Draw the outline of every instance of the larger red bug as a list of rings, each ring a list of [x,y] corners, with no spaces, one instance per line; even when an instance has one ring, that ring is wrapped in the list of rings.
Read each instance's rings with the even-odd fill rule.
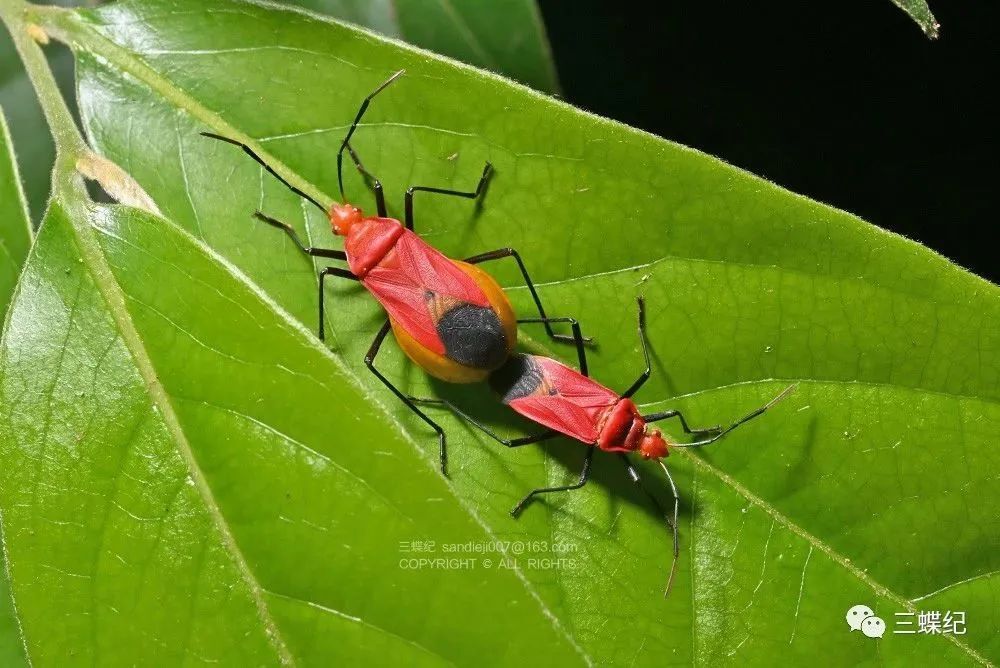
[[[345,261],[348,268],[329,266],[319,271],[318,334],[324,340],[324,280],[328,275],[361,282],[386,310],[388,318],[375,337],[364,361],[373,374],[438,434],[441,472],[446,473],[446,441],[445,432],[375,367],[374,361],[390,328],[404,352],[431,375],[446,381],[460,383],[480,382],[505,363],[515,349],[518,323],[542,323],[553,340],[583,342],[578,325],[572,318],[548,318],[520,254],[512,248],[503,248],[459,260],[449,259],[414,234],[413,196],[418,191],[476,200],[484,192],[493,167],[487,161],[476,189],[468,192],[425,186],[411,186],[404,195],[404,222],[388,217],[382,184],[363,165],[350,140],[374,97],[404,73],[401,69],[365,97],[336,154],[338,181],[342,203],[333,203],[327,208],[285,179],[244,142],[213,133],[200,134],[238,146],[285,186],[324,212],[335,235],[344,237],[344,250],[306,246],[291,226],[258,211],[253,216],[284,231],[302,252],[310,256]],[[475,265],[511,256],[517,263],[540,317],[516,320],[510,301],[495,280]],[[345,150],[374,191],[377,216],[367,216],[358,208],[345,200],[342,169]],[[556,334],[552,323],[570,323],[574,336]]]
[[[631,386],[620,394],[590,378],[582,343],[577,346],[581,371],[575,370],[553,359],[536,355],[518,354],[511,357],[506,364],[490,376],[489,383],[507,406],[548,429],[536,435],[510,439],[503,438],[447,400],[410,397],[414,402],[444,405],[494,439],[508,447],[516,447],[544,441],[562,435],[570,437],[589,446],[578,481],[570,485],[531,490],[510,512],[515,516],[537,495],[579,489],[589,481],[593,456],[597,449],[616,454],[624,464],[630,477],[662,512],[662,508],[654,496],[644,489],[638,472],[625,455],[635,452],[643,458],[657,460],[665,473],[673,494],[673,513],[665,517],[673,537],[673,558],[665,594],[669,593],[674,577],[679,549],[678,528],[679,494],[671,475],[663,460],[672,448],[702,447],[713,443],[746,422],[762,414],[792,391],[796,385],[791,385],[767,403],[726,427],[691,428],[679,410],[669,410],[642,415],[631,398],[651,376],[651,366],[645,331],[645,302],[640,296],[638,326],[646,368]],[[676,417],[685,432],[696,439],[685,443],[670,442],[650,423]]]

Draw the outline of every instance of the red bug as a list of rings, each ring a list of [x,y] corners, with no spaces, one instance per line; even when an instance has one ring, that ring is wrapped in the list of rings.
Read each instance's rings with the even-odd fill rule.
[[[511,248],[503,248],[460,260],[449,259],[414,234],[413,195],[419,191],[476,200],[484,192],[493,167],[487,161],[476,189],[468,192],[425,186],[411,186],[404,196],[404,222],[388,217],[382,184],[364,166],[349,141],[374,97],[404,73],[401,69],[364,99],[336,154],[338,181],[342,203],[333,203],[328,209],[281,176],[245,143],[210,132],[200,134],[238,146],[288,188],[324,212],[329,219],[333,234],[344,237],[344,250],[306,246],[291,226],[257,211],[255,217],[284,231],[304,254],[347,262],[347,267],[324,267],[319,274],[318,338],[324,339],[324,278],[332,276],[361,282],[386,310],[389,317],[376,336],[366,356],[366,365],[385,385],[438,434],[442,473],[446,472],[446,438],[443,430],[417,407],[376,368],[373,361],[391,328],[404,352],[431,375],[446,381],[460,383],[480,382],[505,363],[515,348],[518,322],[541,322],[552,339],[568,341],[571,337],[553,332],[552,323],[567,322],[574,326],[574,340],[580,340],[579,328],[571,318],[548,318],[519,253]],[[514,257],[539,312],[539,318],[517,320],[508,298],[494,279],[476,264],[506,257]],[[345,200],[342,171],[345,150],[374,192],[377,216],[367,216],[358,208]]]
[[[617,454],[633,480],[662,512],[660,504],[641,484],[641,478],[625,454],[635,452],[643,458],[657,460],[665,473],[673,494],[673,513],[666,518],[673,535],[673,558],[665,594],[669,592],[673,581],[679,549],[678,526],[679,497],[676,486],[663,460],[672,448],[700,447],[711,444],[746,422],[760,415],[789,394],[796,386],[789,386],[770,401],[727,427],[691,428],[679,410],[669,410],[642,415],[631,398],[650,377],[651,367],[645,332],[645,302],[639,297],[639,334],[645,361],[645,370],[629,388],[620,394],[589,378],[584,347],[577,345],[580,372],[550,358],[523,354],[513,355],[505,365],[489,376],[490,385],[501,397],[502,401],[523,416],[547,428],[543,433],[506,440],[446,400],[410,398],[418,402],[444,405],[494,439],[508,447],[518,447],[564,435],[589,445],[578,481],[571,485],[536,489],[527,494],[510,512],[515,517],[533,497],[540,494],[578,489],[585,485],[590,476],[593,455],[598,449]],[[668,441],[658,429],[650,427],[650,423],[676,417],[685,432],[697,439],[684,444]]]

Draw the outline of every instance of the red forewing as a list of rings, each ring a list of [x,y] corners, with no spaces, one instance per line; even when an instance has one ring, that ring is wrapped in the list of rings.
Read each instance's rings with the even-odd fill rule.
[[[595,443],[598,439],[600,422],[609,408],[619,400],[619,395],[597,382],[554,360],[541,357],[533,357],[533,362],[541,372],[541,381],[536,391],[526,396],[510,400],[507,404],[520,414],[544,426],[589,444]]]
[[[364,284],[380,302],[393,320],[424,346],[435,353],[444,355],[445,347],[438,334],[428,300],[434,297],[446,297],[480,306],[490,306],[487,297],[471,277],[445,256],[431,247],[409,230],[404,230],[393,247],[378,264],[370,269],[363,280]]]

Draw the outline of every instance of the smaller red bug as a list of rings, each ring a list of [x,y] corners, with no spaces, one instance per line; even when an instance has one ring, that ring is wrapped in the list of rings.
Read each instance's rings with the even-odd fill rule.
[[[381,182],[365,168],[350,141],[373,98],[405,72],[400,69],[364,99],[337,152],[337,172],[341,201],[326,207],[281,176],[246,143],[207,131],[201,134],[239,147],[286,187],[321,210],[328,217],[333,234],[344,238],[344,250],[306,246],[291,226],[257,211],[253,216],[285,232],[302,252],[310,256],[346,262],[348,267],[327,266],[319,272],[318,336],[324,340],[324,279],[329,275],[362,283],[383,306],[389,317],[376,335],[364,360],[373,374],[438,434],[441,472],[446,474],[446,438],[443,430],[375,367],[375,359],[390,329],[402,349],[418,365],[436,378],[455,383],[483,382],[492,371],[503,365],[515,349],[518,323],[542,323],[552,340],[584,342],[575,319],[547,317],[530,275],[516,249],[503,248],[459,260],[448,258],[414,234],[413,196],[417,191],[476,200],[483,194],[493,168],[487,161],[475,190],[467,192],[427,186],[411,186],[404,195],[404,222],[389,217]],[[504,291],[478,264],[511,256],[516,262],[540,317],[518,320]],[[365,216],[360,209],[347,202],[343,184],[343,158],[345,151],[374,192],[377,216]],[[553,323],[570,323],[574,336],[554,333]]]
[[[593,455],[598,449],[618,455],[633,480],[662,513],[662,507],[653,495],[643,488],[639,474],[625,454],[635,452],[645,459],[657,460],[665,473],[673,494],[673,513],[665,517],[673,537],[673,558],[665,594],[669,593],[674,577],[679,550],[678,528],[679,494],[671,475],[663,460],[672,448],[702,447],[715,442],[741,425],[762,414],[793,391],[796,385],[789,386],[767,403],[726,427],[691,428],[679,410],[669,410],[642,415],[631,398],[650,377],[651,368],[645,330],[645,301],[638,298],[638,327],[646,368],[630,388],[619,394],[589,377],[583,343],[577,345],[580,364],[579,372],[553,359],[536,355],[516,354],[489,377],[490,386],[501,396],[501,400],[516,412],[549,429],[536,435],[505,440],[447,400],[410,398],[415,402],[444,405],[494,439],[508,447],[516,447],[544,441],[562,435],[568,436],[589,446],[578,481],[570,485],[532,490],[510,512],[515,517],[536,495],[578,489],[586,484],[590,476]],[[697,440],[684,443],[671,442],[657,429],[649,427],[650,423],[677,417],[682,429]]]

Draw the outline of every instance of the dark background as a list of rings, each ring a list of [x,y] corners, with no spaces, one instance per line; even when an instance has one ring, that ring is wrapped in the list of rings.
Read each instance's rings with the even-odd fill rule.
[[[836,3],[777,0],[747,3],[690,0],[662,2],[648,6],[603,0],[540,0],[565,99],[574,104],[714,155],[799,193],[852,212],[873,223],[919,241],[993,282],[1000,282],[994,194],[997,190],[997,108],[993,100],[997,87],[1000,2],[930,2],[941,27],[940,38],[931,42],[914,22],[888,0],[846,0]]]

